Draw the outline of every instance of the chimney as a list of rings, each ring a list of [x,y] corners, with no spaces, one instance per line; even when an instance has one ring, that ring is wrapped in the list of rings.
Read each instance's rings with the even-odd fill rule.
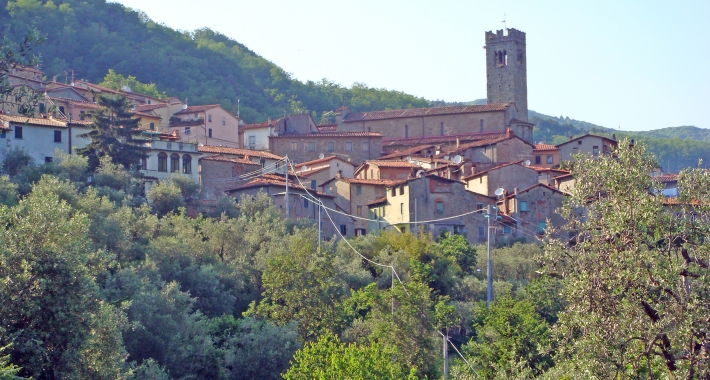
[[[460,139],[457,135],[456,140],[456,148],[458,149],[460,146]]]
[[[510,138],[514,136],[514,132],[511,128],[507,128],[506,131],[506,138]]]
[[[569,140],[573,140],[573,135],[570,135],[569,138]]]
[[[615,140],[616,140],[616,135],[614,134],[612,134],[612,139]]]

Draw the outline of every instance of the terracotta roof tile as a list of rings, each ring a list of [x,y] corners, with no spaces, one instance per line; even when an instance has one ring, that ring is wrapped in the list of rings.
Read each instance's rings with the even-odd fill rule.
[[[374,165],[380,167],[391,167],[412,168],[420,168],[420,165],[416,164],[406,161],[384,160],[368,160],[363,164],[367,164]]]
[[[486,170],[484,170],[464,177],[461,179],[465,181],[467,180],[481,175],[489,172],[493,170],[495,170],[512,165],[518,165],[522,163],[522,161],[516,161],[518,162],[514,162],[502,163]]]
[[[330,166],[325,166],[319,168],[313,169],[309,169],[305,171],[299,171],[301,170],[294,172],[293,170],[289,170],[289,174],[290,173],[299,177],[307,177],[311,175],[319,173],[323,171],[331,169],[330,168]]]
[[[235,191],[249,188],[269,186],[286,187],[286,182],[283,177],[275,176],[268,176],[264,175],[238,187],[231,189],[226,190],[225,192]],[[289,180],[289,189],[304,191],[317,194],[319,196],[334,197],[333,195],[325,193],[311,189],[306,189],[298,183],[293,182]]]
[[[292,138],[296,137],[301,138],[321,138],[344,137],[382,137],[381,133],[377,132],[322,132],[320,133],[314,133],[292,134],[288,134],[280,136],[272,136],[269,138]]]
[[[211,105],[189,106],[182,110],[174,114],[176,115],[189,114],[198,112],[202,112],[213,108],[220,107],[220,105],[218,104],[211,104]]]
[[[678,180],[678,174],[668,173],[666,173],[661,175],[653,177],[655,179],[661,182],[673,182]]]
[[[220,155],[213,155],[209,156],[200,158],[201,162],[203,160],[213,161],[228,162],[243,164],[251,165],[260,166],[260,164],[243,158],[231,157]]]
[[[504,111],[511,103],[497,103],[495,104],[464,106],[452,106],[424,108],[418,108],[395,110],[376,111],[351,113],[347,114],[343,120],[345,122],[352,122],[376,120],[413,117],[429,116],[453,114],[486,112],[497,111]]]
[[[367,203],[368,206],[374,205],[387,202],[387,198],[386,196],[384,197],[378,198],[371,202]]]
[[[330,161],[331,160],[336,159],[341,161],[344,162],[351,163],[346,160],[337,156],[333,155],[319,159],[317,159],[300,163],[299,163],[295,165],[299,167],[304,166],[308,166],[317,164]]]
[[[136,111],[141,112],[145,112],[150,111],[168,106],[168,104],[164,103],[159,103],[157,104],[150,104],[138,105],[135,107]]]
[[[495,131],[493,132],[489,132],[470,134],[465,134],[429,137],[404,138],[394,139],[383,139],[383,145],[417,145],[426,144],[449,143],[454,143],[458,139],[461,141],[472,141],[503,138],[505,137],[505,131]]]
[[[66,122],[50,118],[37,118],[22,116],[0,115],[0,120],[7,122],[10,122],[18,124],[25,124],[32,125],[53,127],[58,128],[67,128]]]
[[[435,145],[419,145],[414,147],[406,149],[401,150],[397,150],[379,158],[383,160],[404,156],[408,156],[414,153],[417,153],[423,150],[429,149],[435,147]]]
[[[198,152],[208,153],[227,154],[239,155],[247,157],[257,157],[278,160],[284,159],[283,158],[272,153],[264,151],[260,151],[238,148],[216,146],[206,145],[198,146]]]
[[[534,150],[544,151],[555,150],[559,150],[559,148],[554,145],[549,144],[545,144],[539,143],[541,144],[535,144],[534,146]]]
[[[335,124],[325,124],[321,125],[317,125],[318,130],[321,132],[336,132],[337,130],[337,125]]]

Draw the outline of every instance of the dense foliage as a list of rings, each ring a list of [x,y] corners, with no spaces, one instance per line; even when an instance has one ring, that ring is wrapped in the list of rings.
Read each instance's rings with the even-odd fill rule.
[[[245,46],[221,34],[206,28],[190,32],[174,30],[149,19],[145,14],[105,0],[9,0],[0,8],[1,33],[12,41],[21,41],[30,24],[47,36],[47,41],[35,50],[42,56],[42,67],[48,78],[56,78],[60,81],[70,81],[72,75],[97,83],[103,82],[113,88],[127,86],[154,96],[165,94],[176,96],[193,104],[220,104],[226,109],[236,113],[239,99],[242,117],[248,122],[260,122],[270,116],[274,118],[282,116],[284,112],[293,113],[311,112],[316,120],[329,120],[329,112],[346,103],[354,110],[396,109],[428,106],[428,101],[397,91],[371,88],[358,82],[348,88],[328,80],[301,82],[292,78],[288,72],[256,54]],[[149,87],[136,86],[135,78]]]

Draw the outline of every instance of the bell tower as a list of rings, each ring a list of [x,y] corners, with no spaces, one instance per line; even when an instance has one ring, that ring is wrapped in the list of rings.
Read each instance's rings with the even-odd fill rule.
[[[505,29],[494,32],[489,31],[485,33],[486,64],[487,82],[487,104],[514,102],[517,109],[514,117],[524,122],[528,122],[527,93],[526,57],[526,36],[524,32],[514,29]]]

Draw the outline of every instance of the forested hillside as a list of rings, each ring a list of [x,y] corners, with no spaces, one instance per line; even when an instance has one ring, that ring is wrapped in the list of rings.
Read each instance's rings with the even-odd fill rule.
[[[47,39],[37,50],[42,56],[42,68],[49,79],[56,76],[58,81],[66,81],[74,73],[75,77],[99,83],[111,68],[124,76],[132,75],[144,83],[155,83],[158,90],[187,101],[191,104],[205,104],[220,103],[225,109],[236,112],[239,98],[242,117],[248,122],[256,122],[288,113],[312,112],[317,122],[327,112],[347,103],[354,110],[370,110],[427,107],[428,101],[398,91],[368,88],[365,84],[357,83],[348,88],[327,80],[303,83],[292,78],[286,71],[237,42],[207,28],[194,31],[178,31],[153,22],[144,14],[104,0],[66,0],[60,1],[19,0],[3,2],[0,12],[2,34],[14,41],[20,41],[29,27],[34,27],[46,35]]]

